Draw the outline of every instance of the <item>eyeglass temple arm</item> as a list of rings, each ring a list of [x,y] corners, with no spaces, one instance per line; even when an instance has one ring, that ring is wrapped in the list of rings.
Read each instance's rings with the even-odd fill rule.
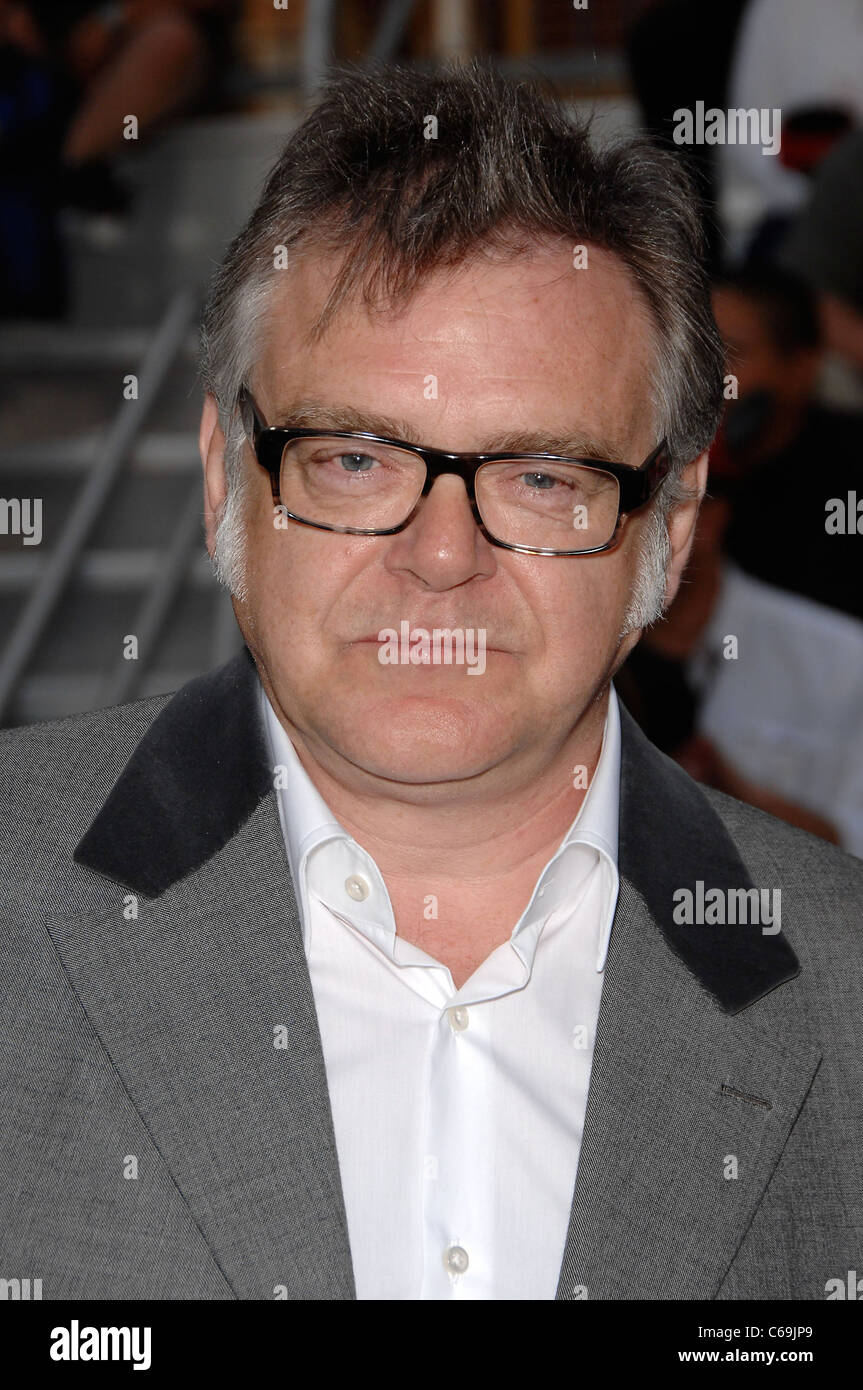
[[[247,413],[251,415],[251,428],[250,441],[255,448],[258,438],[264,429],[268,428],[262,414],[250,392],[246,387],[242,386],[238,392],[237,404],[245,431],[249,435],[247,420]]]

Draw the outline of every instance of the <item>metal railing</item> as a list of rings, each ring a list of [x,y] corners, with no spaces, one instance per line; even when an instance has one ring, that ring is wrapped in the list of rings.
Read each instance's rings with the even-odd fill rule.
[[[141,681],[177,593],[187,572],[194,549],[194,543],[201,530],[203,505],[201,478],[196,478],[183,507],[154,581],[144,596],[136,616],[129,625],[137,640],[136,660],[121,657],[102,689],[100,705],[107,706],[123,703],[139,692]]]
[[[38,643],[62,599],[89,536],[172,367],[191,326],[199,304],[199,293],[188,288],[178,291],[151,337],[138,372],[138,398],[121,402],[96,461],[66,519],[57,543],[0,656],[0,723],[4,719]],[[142,616],[152,625],[165,602],[163,576],[157,575],[152,596],[142,607]],[[176,566],[169,572],[176,580]],[[175,535],[170,554],[178,542]],[[200,507],[200,484],[197,497]]]

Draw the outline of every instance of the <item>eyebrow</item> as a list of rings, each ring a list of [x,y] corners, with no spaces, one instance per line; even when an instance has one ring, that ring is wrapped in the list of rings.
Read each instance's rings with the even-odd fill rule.
[[[316,428],[350,432],[361,432],[395,439],[421,447],[423,443],[415,429],[408,421],[382,414],[363,411],[351,406],[328,405],[308,399],[303,399],[275,411],[271,425],[280,428]],[[612,462],[624,462],[626,451],[613,443],[576,428],[568,434],[552,434],[545,431],[508,431],[497,436],[483,448],[469,452],[488,453],[554,454]]]

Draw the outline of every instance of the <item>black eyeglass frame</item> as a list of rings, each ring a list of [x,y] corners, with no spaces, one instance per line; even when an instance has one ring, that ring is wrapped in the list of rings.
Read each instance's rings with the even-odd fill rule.
[[[245,432],[257,461],[270,476],[273,500],[290,519],[300,524],[343,534],[364,535],[392,535],[403,531],[415,517],[421,500],[427,496],[439,476],[451,472],[463,480],[476,524],[489,542],[507,550],[538,555],[575,557],[609,551],[617,543],[622,518],[646,504],[655,494],[671,468],[667,439],[663,438],[639,467],[619,463],[545,453],[450,453],[366,432],[268,426],[248,390],[243,388],[237,399]],[[311,521],[289,511],[280,498],[281,465],[285,448],[292,440],[315,436],[363,441],[410,451],[421,459],[427,471],[422,490],[407,518],[397,526],[379,529],[347,527]],[[475,476],[482,464],[514,460],[569,463],[613,476],[618,481],[618,516],[612,536],[602,545],[580,550],[564,551],[503,542],[488,529],[480,513],[475,494]]]

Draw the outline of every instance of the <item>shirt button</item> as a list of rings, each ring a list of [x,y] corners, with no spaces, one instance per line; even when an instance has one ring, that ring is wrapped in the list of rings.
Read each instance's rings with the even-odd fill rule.
[[[443,1264],[448,1273],[452,1275],[462,1274],[467,1271],[469,1263],[468,1253],[460,1245],[452,1245],[443,1251]]]
[[[468,1008],[461,1006],[448,1009],[448,1015],[451,1026],[454,1032],[462,1031],[468,1027],[469,1023],[469,1017]]]
[[[364,900],[369,896],[370,888],[368,882],[362,877],[358,875],[351,875],[345,881],[344,887],[349,896],[354,900],[359,902]]]

